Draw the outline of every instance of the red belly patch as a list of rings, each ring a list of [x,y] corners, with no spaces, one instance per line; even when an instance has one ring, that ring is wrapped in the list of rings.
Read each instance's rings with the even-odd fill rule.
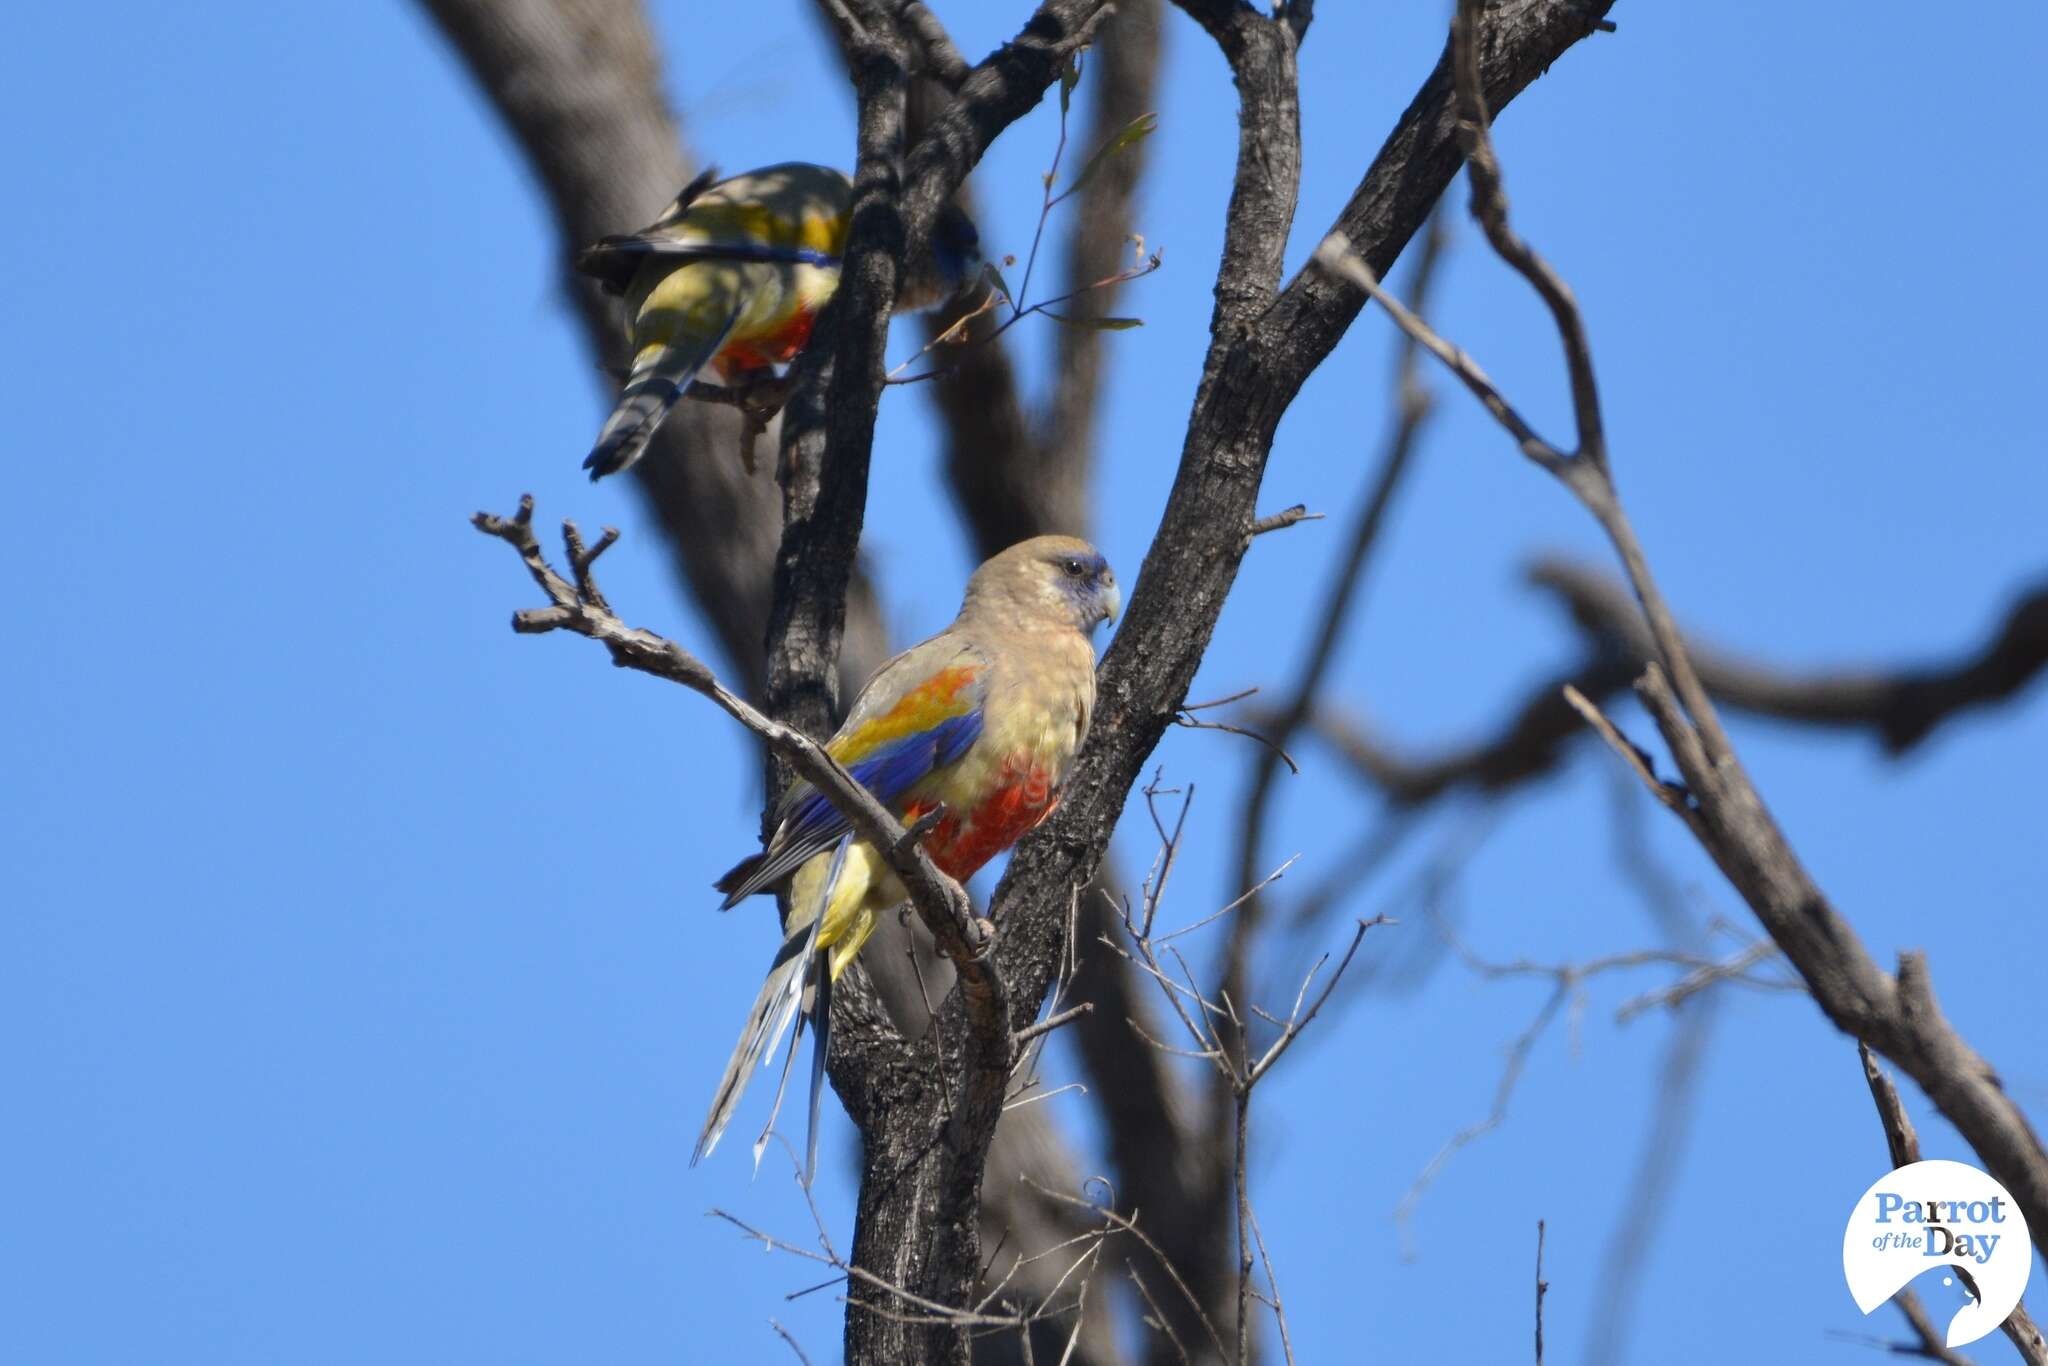
[[[721,369],[728,374],[786,363],[808,344],[815,321],[816,314],[809,310],[800,310],[775,332],[732,340],[721,350],[717,359]]]
[[[1058,805],[1058,794],[1052,789],[1052,774],[1023,756],[1013,756],[1003,765],[995,791],[963,816],[949,810],[924,841],[936,867],[957,881],[965,881],[997,854],[1003,852],[1048,817]],[[931,807],[930,803],[913,804],[904,814],[911,823]]]

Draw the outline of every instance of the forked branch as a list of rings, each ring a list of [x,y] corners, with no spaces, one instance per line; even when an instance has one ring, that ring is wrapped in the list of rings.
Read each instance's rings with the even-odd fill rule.
[[[861,837],[882,852],[902,882],[942,952],[955,964],[978,1030],[993,1030],[1007,1053],[1009,1042],[1006,998],[992,955],[993,926],[973,913],[972,902],[959,884],[938,870],[925,851],[878,799],[857,781],[817,741],[797,729],[771,719],[725,687],[702,661],[672,640],[626,624],[616,616],[594,578],[594,563],[618,538],[609,528],[597,543],[587,547],[573,521],[564,523],[563,536],[571,574],[567,578],[548,563],[532,527],[533,500],[528,494],[510,519],[479,512],[472,520],[477,529],[512,546],[551,605],[516,612],[512,628],[523,635],[565,630],[603,643],[615,664],[674,682],[704,696],[771,747],[843,814]]]
[[[1378,299],[1407,333],[1444,363],[1476,394],[1529,458],[1562,481],[1607,533],[1641,606],[1655,653],[1637,688],[1678,764],[1683,797],[1651,779],[1653,793],[1679,813],[1839,1027],[1893,1060],[1914,1077],[2023,1209],[2036,1246],[2048,1249],[2048,1153],[1991,1068],[1948,1024],[1934,1001],[1923,957],[1903,954],[1896,977],[1880,968],[1808,874],[1734,753],[1614,488],[1586,331],[1576,303],[1556,272],[1508,227],[1506,198],[1491,141],[1476,39],[1482,8],[1476,0],[1461,0],[1452,38],[1459,130],[1472,168],[1473,212],[1498,254],[1535,288],[1553,314],[1569,369],[1579,444],[1570,453],[1540,437],[1499,392],[1475,362],[1390,298],[1362,260],[1335,234],[1318,251],[1318,261]],[[1633,750],[1611,726],[1602,729],[1626,756]]]

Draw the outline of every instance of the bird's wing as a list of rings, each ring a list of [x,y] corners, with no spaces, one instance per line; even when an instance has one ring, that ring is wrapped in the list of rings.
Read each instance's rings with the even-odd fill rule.
[[[718,182],[716,167],[708,167],[689,182],[670,203],[652,225],[636,233],[607,236],[578,254],[575,264],[578,270],[597,279],[604,290],[611,295],[623,295],[630,286],[633,276],[646,256],[644,252],[627,244],[655,238],[664,227],[681,220],[691,204]]]
[[[663,212],[657,222],[665,223],[679,219],[694,202],[719,182],[719,174],[716,166],[707,166],[688,182]]]
[[[851,714],[826,749],[885,805],[893,807],[921,779],[961,758],[982,733],[989,659],[976,647],[944,633],[895,657],[883,666],[863,690]],[[774,884],[834,844],[850,827],[843,815],[809,783],[798,782],[783,799],[776,835],[762,855],[739,866],[719,883],[727,907]]]
[[[609,293],[624,294],[642,264],[654,259],[676,266],[695,259],[838,267],[843,249],[851,203],[851,183],[837,170],[790,162],[709,184],[704,176],[692,182],[656,223],[635,233],[608,236],[579,254],[577,269],[598,279]]]
[[[609,293],[623,294],[641,264],[655,258],[676,264],[704,260],[810,265],[834,269],[841,263],[837,253],[804,246],[733,240],[700,239],[686,240],[665,236],[658,230],[646,233],[609,236],[582,251],[576,261],[580,272],[597,278]]]

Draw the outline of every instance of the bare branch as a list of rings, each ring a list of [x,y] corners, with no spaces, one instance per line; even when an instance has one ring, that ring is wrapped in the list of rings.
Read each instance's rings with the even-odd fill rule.
[[[1730,981],[1746,985],[1775,986],[1729,970],[1729,965],[1678,949],[1646,949],[1606,954],[1581,963],[1540,963],[1524,958],[1495,963],[1476,954],[1432,908],[1431,916],[1439,933],[1468,969],[1484,979],[1549,978],[1552,988],[1526,1027],[1511,1042],[1486,1116],[1455,1131],[1439,1148],[1404,1193],[1394,1212],[1406,1256],[1413,1257],[1412,1215],[1424,1193],[1458,1152],[1502,1125],[1534,1047],[1564,1006],[1580,1004],[1585,983],[1596,976],[1646,967],[1677,966],[1688,969],[1689,976],[1707,976],[1690,994],[1695,994],[1713,982]]]
[[[1895,1087],[1877,1063],[1868,1045],[1858,1042],[1858,1055],[1886,1140],[1893,1168],[1907,1166],[1922,1160],[1917,1134]],[[2028,1366],[2048,1366],[2048,1344],[2021,1301],[2000,1326]],[[1944,1361],[1956,1359],[1945,1348],[1945,1333],[1938,1331],[1909,1287],[1893,1297],[1919,1338],[1925,1354]],[[1966,1268],[1956,1267],[1973,1296],[1977,1292]]]
[[[1561,977],[1530,1023],[1511,1044],[1487,1116],[1454,1132],[1423,1167],[1395,1207],[1394,1217],[1402,1239],[1404,1257],[1412,1260],[1415,1255],[1412,1228],[1413,1213],[1423,1194],[1457,1152],[1505,1122],[1509,1104],[1537,1039],[1569,998],[1573,985]]]
[[[1013,1036],[1013,1042],[1019,1050],[1028,1042],[1084,1017],[1095,1009],[1093,1002],[1083,1002],[1035,1023]]]
[[[1565,700],[1625,762],[1655,798],[1692,827],[1699,818],[1689,795],[1681,785],[1664,781],[1656,776],[1651,756],[1626,738],[1598,707],[1573,685],[1567,683],[1562,690]]]
[[[802,1366],[811,1366],[810,1358],[787,1328],[774,1318],[770,1318],[768,1322],[773,1331],[786,1343],[798,1359]]]
[[[1303,727],[1328,745],[1357,775],[1398,806],[1420,807],[1464,788],[1496,793],[1554,772],[1580,733],[1582,715],[1564,701],[1569,688],[1597,706],[1630,686],[1654,650],[1634,597],[1606,576],[1576,563],[1547,557],[1529,568],[1528,581],[1559,596],[1589,637],[1583,661],[1530,689],[1491,736],[1432,755],[1412,756],[1378,738],[1357,719],[1322,700]],[[2021,594],[1983,645],[1944,664],[1858,670],[1835,668],[1797,674],[1685,637],[1698,674],[1715,702],[1742,711],[1799,723],[1873,729],[1890,753],[1903,753],[1970,708],[2021,695],[2048,650],[2048,587]],[[1248,715],[1269,732],[1279,727],[1279,709],[1254,708]]]
[[[2019,696],[2048,666],[2048,582],[2020,592],[1982,644],[1947,663],[1887,669],[1832,669],[1798,674],[1742,658],[1685,634],[1682,641],[1709,695],[1735,709],[1798,723],[1872,729],[1890,754],[1906,753],[1947,721],[1968,710]],[[1549,557],[1529,567],[1528,581],[1559,596],[1581,628],[1647,662],[1655,649],[1639,606],[1627,589],[1596,569]]]
[[[1295,504],[1276,513],[1260,517],[1254,521],[1248,534],[1253,538],[1297,525],[1306,521],[1323,520],[1325,514],[1308,511],[1305,504]]]
[[[1125,1216],[1107,1204],[1098,1205],[1066,1193],[1042,1188],[1040,1193],[1050,1199],[1066,1202],[1099,1215],[1111,1227],[1131,1235],[1152,1255],[1155,1261],[1174,1283],[1192,1312],[1205,1330],[1220,1360],[1226,1355],[1221,1337],[1208,1317],[1202,1302],[1189,1287],[1172,1261],[1168,1259],[1147,1231],[1139,1225],[1135,1216]]]
[[[1717,982],[1730,982],[1765,990],[1803,991],[1800,982],[1750,976],[1748,970],[1755,965],[1778,957],[1777,947],[1768,941],[1757,941],[1725,961],[1700,964],[1671,985],[1627,1000],[1617,1009],[1616,1022],[1623,1023],[1646,1011],[1656,1008],[1674,1009]]]
[[[1359,920],[1353,937],[1337,967],[1304,1013],[1299,997],[1282,1032],[1252,1066],[1243,1080],[1247,1090],[1266,1075],[1319,1012],[1345,974],[1358,948],[1369,930],[1378,925],[1395,923],[1383,914]],[[1306,994],[1309,981],[1304,978],[1302,995]]]
[[[1278,772],[1276,757],[1298,774],[1298,767],[1284,749],[1307,723],[1344,635],[1358,617],[1353,608],[1389,508],[1404,479],[1433,403],[1418,377],[1414,344],[1401,346],[1393,376],[1395,418],[1371,482],[1355,519],[1347,550],[1313,620],[1318,622],[1307,659],[1296,673],[1292,692],[1266,722],[1272,733],[1270,752],[1255,759],[1238,840],[1236,866],[1239,885],[1249,885],[1262,858]],[[1252,940],[1260,921],[1257,904],[1235,924],[1226,951],[1222,980],[1235,990],[1244,990]],[[1411,283],[1411,296],[1421,308],[1434,282],[1445,239],[1440,215],[1433,215]]]
[[[602,643],[616,664],[675,682],[707,698],[764,741],[845,815],[861,838],[883,852],[942,949],[953,962],[981,1023],[1006,1030],[1007,1008],[1001,981],[989,952],[992,928],[976,916],[963,888],[940,872],[892,814],[812,737],[767,716],[725,687],[702,662],[671,640],[625,624],[615,616],[589,576],[597,552],[584,552],[573,524],[564,524],[571,562],[577,565],[577,583],[564,578],[547,562],[532,528],[533,500],[529,494],[511,519],[478,512],[472,521],[479,530],[514,547],[551,606],[518,613],[514,629],[529,635],[564,629]],[[617,538],[608,534],[599,550]]]
[[[644,224],[696,171],[682,145],[663,80],[661,57],[642,0],[419,0],[497,112],[550,209],[557,232],[547,263],[562,296],[575,306],[593,378],[617,369],[625,334],[621,306],[571,267],[577,251],[598,237]],[[746,404],[683,404],[658,431],[653,448],[627,478],[660,524],[674,572],[712,628],[743,694],[757,695],[764,679],[762,650],[782,515],[775,487],[751,476],[728,453],[744,438]],[[857,685],[887,656],[887,636],[871,586],[859,575],[847,603],[841,680]],[[563,451],[559,457],[572,463],[581,452]]]
[[[1532,448],[1528,427],[1488,404],[1523,451],[1556,475],[1593,515],[1614,547],[1642,609],[1657,657],[1637,687],[1671,750],[1700,817],[1693,831],[1806,982],[1819,1006],[1838,1027],[1883,1052],[1914,1076],[2025,1212],[2037,1246],[2047,1247],[2048,1221],[2048,1154],[1987,1063],[1971,1050],[1939,1014],[1919,955],[1903,955],[1896,979],[1878,967],[1806,872],[1738,761],[1613,487],[1585,331],[1575,303],[1554,271],[1507,227],[1505,199],[1487,131],[1486,93],[1476,38],[1480,10],[1476,0],[1461,0],[1453,35],[1460,134],[1473,158],[1474,212],[1498,253],[1535,288],[1551,311],[1567,358],[1579,446],[1569,458]],[[1446,344],[1414,316],[1395,314],[1404,330],[1441,357]]]
[[[969,66],[938,19],[926,5],[917,0],[910,0],[899,7],[898,15],[904,27],[916,40],[922,60],[921,69],[950,91],[957,91],[971,73]]]

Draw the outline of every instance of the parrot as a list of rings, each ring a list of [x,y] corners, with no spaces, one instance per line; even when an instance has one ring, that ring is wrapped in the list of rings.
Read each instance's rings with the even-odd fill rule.
[[[833,168],[792,161],[721,180],[709,169],[691,181],[651,225],[635,233],[605,237],[579,254],[577,268],[627,304],[630,357],[621,393],[584,464],[593,481],[629,468],[643,455],[656,430],[696,376],[711,369],[731,384],[791,360],[807,343],[818,312],[836,291],[849,225],[854,186],[847,176]],[[919,311],[941,305],[982,276],[978,232],[964,212],[949,202],[934,224],[927,250],[905,264],[894,310]]]
[[[1042,535],[1011,546],[983,563],[969,578],[960,612],[948,628],[881,665],[825,748],[908,827],[943,804],[944,811],[922,842],[937,869],[962,882],[1052,814],[1072,761],[1088,733],[1095,697],[1094,629],[1115,619],[1121,604],[1117,581],[1103,556],[1084,539]],[[782,799],[766,846],[716,882],[727,910],[750,895],[788,885],[785,934],[718,1086],[691,1165],[713,1152],[754,1072],[773,1052],[801,1006],[814,1035],[807,1184],[815,1165],[818,1107],[829,1040],[831,986],[871,936],[881,914],[908,897],[882,852],[853,833],[845,817],[813,786],[799,780]],[[755,1149],[756,1166],[768,1138],[766,1129]]]

